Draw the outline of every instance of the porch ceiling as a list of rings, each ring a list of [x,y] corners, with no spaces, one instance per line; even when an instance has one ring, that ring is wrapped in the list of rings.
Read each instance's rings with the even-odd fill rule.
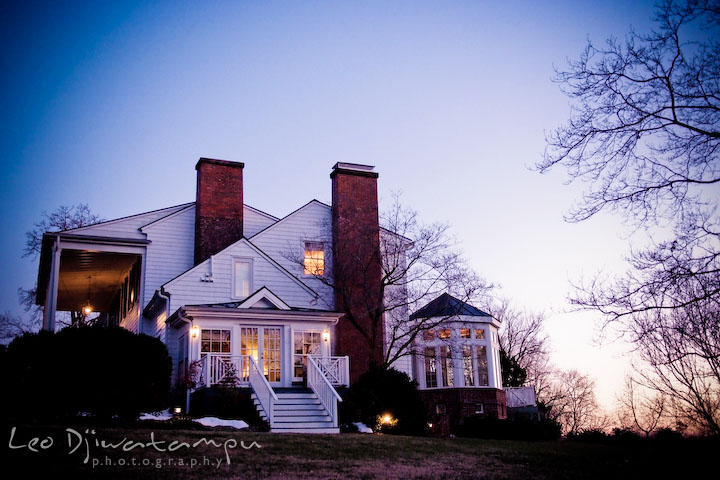
[[[89,289],[89,300],[95,311],[100,312],[108,312],[113,299],[121,288],[123,280],[133,265],[140,257],[132,254],[99,252],[63,249],[61,253],[58,291],[57,310],[79,310],[87,303]]]

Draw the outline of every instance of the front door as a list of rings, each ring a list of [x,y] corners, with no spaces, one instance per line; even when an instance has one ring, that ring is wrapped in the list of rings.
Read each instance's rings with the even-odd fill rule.
[[[282,343],[281,339],[282,329],[279,327],[258,327],[240,326],[241,355],[250,355],[257,361],[258,365],[263,372],[269,383],[273,386],[280,386],[281,382],[282,362]]]

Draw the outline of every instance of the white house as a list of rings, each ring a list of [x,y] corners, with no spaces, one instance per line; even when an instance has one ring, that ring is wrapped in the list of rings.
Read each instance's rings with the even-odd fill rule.
[[[39,269],[37,303],[44,306],[43,328],[54,330],[56,311],[101,311],[109,323],[158,338],[166,344],[173,363],[172,385],[183,385],[191,376],[196,388],[207,388],[230,379],[241,388],[251,388],[259,413],[269,422],[272,431],[338,432],[338,387],[347,386],[367,368],[367,357],[377,354],[359,340],[356,329],[344,318],[345,312],[355,312],[357,321],[364,321],[356,297],[339,298],[334,290],[316,277],[319,272],[335,272],[336,281],[360,285],[355,270],[346,267],[350,258],[378,249],[377,174],[371,166],[337,163],[331,171],[332,207],[314,199],[281,219],[243,203],[243,163],[201,158],[197,164],[197,201],[74,229],[44,235]],[[429,385],[426,365],[406,357],[395,366],[418,380],[422,389],[451,389],[457,384]],[[478,388],[498,389],[499,364],[489,343],[487,358],[490,383],[481,385],[482,371],[477,372]],[[365,289],[372,289],[379,280],[379,266],[364,271]],[[488,341],[496,330],[492,321],[482,318]],[[453,367],[453,378],[462,378],[460,367]]]

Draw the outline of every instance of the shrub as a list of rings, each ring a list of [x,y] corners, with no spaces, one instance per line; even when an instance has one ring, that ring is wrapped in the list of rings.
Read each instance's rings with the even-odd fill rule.
[[[340,419],[342,423],[349,424],[360,421],[372,428],[377,428],[386,433],[418,435],[425,433],[426,427],[426,411],[417,388],[417,383],[413,381],[404,373],[392,368],[373,367],[361,376],[350,388],[340,404]],[[385,424],[379,424],[378,420],[387,414],[392,418],[392,422]]]
[[[43,331],[36,334],[27,334],[17,338],[8,346],[4,368],[6,376],[13,386],[13,395],[7,400],[14,416],[32,419],[61,417],[85,412],[104,417],[114,416],[131,417],[143,411],[157,411],[167,406],[171,366],[167,350],[162,342],[146,335],[137,335],[119,327],[89,327],[85,328],[66,328],[57,333]]]
[[[513,419],[501,420],[494,418],[472,417],[463,420],[461,424],[455,427],[454,433],[459,436],[466,437],[492,439],[504,439],[533,441],[546,440],[557,440],[561,435],[561,427],[559,423],[551,419],[531,420],[520,417]]]

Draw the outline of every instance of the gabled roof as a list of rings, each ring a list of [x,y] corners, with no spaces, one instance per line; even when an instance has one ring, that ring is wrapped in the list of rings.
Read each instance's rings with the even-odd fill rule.
[[[173,278],[165,282],[161,287],[163,290],[170,284],[189,274],[202,266],[205,266],[212,258],[223,254],[228,250],[240,243],[245,244],[282,273],[291,280],[305,290],[312,296],[317,297],[318,295],[316,291],[290,272],[275,260],[247,239],[247,238],[243,237],[202,262],[192,267]]]
[[[280,219],[279,220],[256,233],[250,238],[253,239],[271,230],[293,216],[300,212],[311,205],[319,205],[330,209],[330,206],[319,201],[320,200],[313,199]]]
[[[423,318],[460,316],[468,316],[491,317],[488,313],[480,310],[474,306],[460,300],[447,293],[444,293],[421,308],[411,315],[410,319]]]
[[[264,286],[249,296],[243,301],[238,304],[236,308],[272,308],[282,310],[291,310],[291,307],[284,302],[281,298],[274,294],[271,290]],[[257,307],[258,304],[264,304],[264,307]]]

